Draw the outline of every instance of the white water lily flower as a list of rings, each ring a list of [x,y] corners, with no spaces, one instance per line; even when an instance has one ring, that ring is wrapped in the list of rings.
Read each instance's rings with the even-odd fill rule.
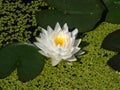
[[[68,27],[66,23],[64,25],[62,29],[59,24],[60,23],[57,23],[54,29],[54,31],[49,25],[47,28],[47,30],[46,30],[42,28],[42,33],[40,33],[40,37],[36,37],[36,40],[39,42],[34,42],[35,45],[39,48],[40,48],[40,51],[39,52],[47,57],[50,57],[52,60],[52,66],[56,66],[61,60],[64,60],[69,62],[74,61],[76,61],[76,59],[74,55],[76,53],[81,49],[78,47],[81,41],[81,39],[77,40],[75,40],[76,36],[78,32],[78,29],[73,30],[75,31],[70,32],[68,31]],[[82,55],[85,52],[81,52]]]

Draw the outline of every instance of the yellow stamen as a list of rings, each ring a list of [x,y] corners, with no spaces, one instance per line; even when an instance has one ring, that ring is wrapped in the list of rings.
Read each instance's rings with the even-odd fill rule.
[[[54,39],[54,41],[57,47],[57,45],[63,46],[65,41],[65,38],[64,37],[60,37],[56,36]]]

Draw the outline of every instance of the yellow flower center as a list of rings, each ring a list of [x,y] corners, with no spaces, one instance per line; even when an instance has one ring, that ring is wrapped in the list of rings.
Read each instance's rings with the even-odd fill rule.
[[[63,37],[59,37],[57,35],[54,39],[54,41],[57,47],[57,45],[63,46],[65,42],[65,38]]]

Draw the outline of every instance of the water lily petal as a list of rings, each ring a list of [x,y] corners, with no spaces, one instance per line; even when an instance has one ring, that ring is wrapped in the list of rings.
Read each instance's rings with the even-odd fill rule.
[[[72,36],[76,36],[78,32],[78,29],[76,29],[72,31]]]
[[[67,59],[71,57],[72,56],[71,52],[70,54],[66,54],[62,56],[62,59],[66,60]]]
[[[47,29],[50,35],[53,31],[53,29],[49,26],[48,25]]]
[[[81,50],[79,51],[74,55],[81,55],[85,53],[86,52]]]
[[[41,39],[37,37],[35,37],[38,43]]]
[[[43,28],[42,29],[42,33],[46,35],[47,35],[47,31]]]
[[[44,45],[37,42],[34,42],[35,45],[42,50],[47,51],[47,50]]]
[[[68,27],[67,23],[65,23],[62,29],[64,30],[62,31],[68,32]]]
[[[74,46],[77,47],[78,47],[81,42],[81,39],[77,39],[79,40],[75,40]]]
[[[61,60],[60,60],[53,58],[52,59],[52,66],[56,66]]]
[[[38,52],[47,57],[50,57],[47,52],[40,50]]]
[[[81,49],[79,47],[75,47],[73,51],[72,50],[72,54],[78,53],[77,52]]]
[[[61,30],[62,30],[59,23],[57,22],[54,30],[58,32]]]
[[[71,61],[69,62],[73,61],[77,61],[77,60],[74,55],[72,57],[67,59],[66,61]]]

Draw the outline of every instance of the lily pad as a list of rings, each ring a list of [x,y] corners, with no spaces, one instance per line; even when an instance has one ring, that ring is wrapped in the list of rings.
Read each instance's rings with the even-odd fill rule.
[[[120,72],[120,54],[113,56],[107,63],[109,66],[115,70]]]
[[[112,23],[119,24],[120,22],[120,18],[119,20],[120,16],[120,0],[103,0],[106,5],[108,9],[108,13],[106,17],[106,20],[105,21]]]
[[[93,13],[97,11],[98,10],[100,10],[100,6],[98,5],[98,1],[94,0],[44,0],[50,5],[51,5],[57,9],[67,12],[71,14],[73,14],[73,13],[75,14],[78,13],[76,14],[81,13],[92,12]]]
[[[0,78],[3,78],[7,76],[17,67],[19,80],[23,81],[24,82],[30,80],[34,78],[38,75],[39,75],[42,70],[44,66],[44,57],[38,52],[38,48],[31,44],[23,43],[19,43],[15,44],[12,44],[7,46],[3,48],[1,48],[0,53],[0,62],[3,62],[1,63],[0,64]]]
[[[120,30],[116,30],[116,31],[109,34],[104,40],[102,44],[102,48],[109,50],[115,51],[116,52],[120,52]]]
[[[46,0],[46,2],[47,2],[54,6],[57,9],[51,10],[40,11],[36,13],[36,18],[38,25],[39,25],[44,28],[47,28],[45,27],[49,25],[52,26],[53,28],[57,21],[58,22],[62,25],[65,23],[68,23],[68,25],[71,29],[76,28],[80,29],[79,30],[79,32],[83,32],[88,31],[94,28],[95,26],[101,18],[102,14],[104,10],[99,5],[96,1],[97,0],[90,0],[92,1],[86,0],[88,1],[84,0],[79,0],[75,1],[71,0],[73,1],[67,0]]]
[[[16,67],[17,62],[17,58],[16,54],[13,53],[13,50],[11,46],[6,46],[8,47],[2,48],[0,50],[0,78],[4,78],[10,74]]]

